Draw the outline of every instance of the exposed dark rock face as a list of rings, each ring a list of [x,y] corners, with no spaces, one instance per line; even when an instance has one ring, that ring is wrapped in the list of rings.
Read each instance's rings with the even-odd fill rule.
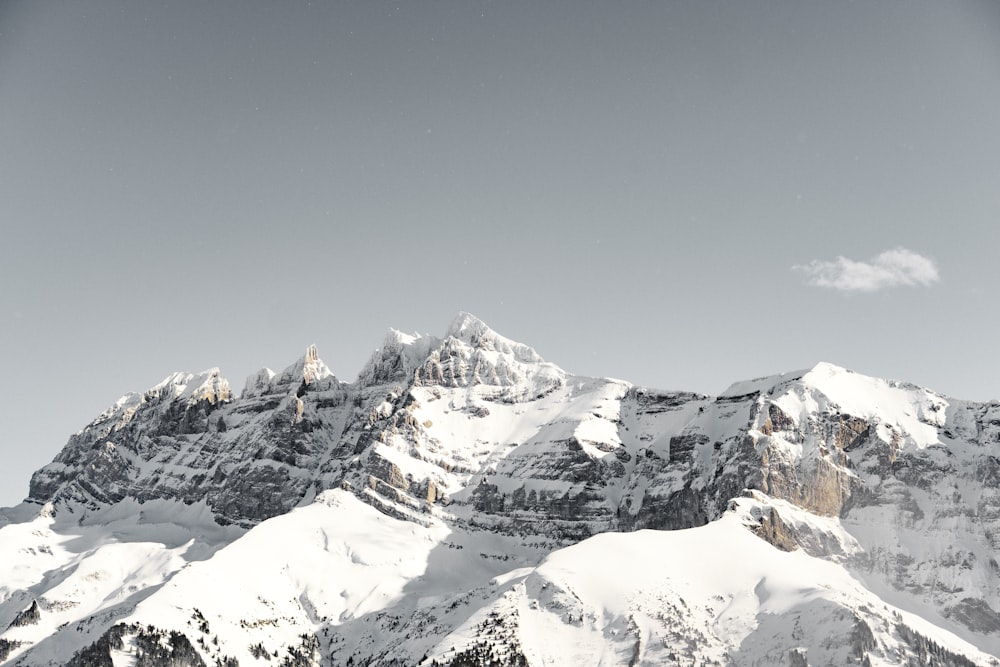
[[[94,509],[130,497],[143,501],[160,498],[180,500],[185,503],[206,502],[222,522],[248,526],[290,510],[306,495],[331,444],[330,426],[341,423],[350,408],[343,384],[313,367],[320,363],[312,347],[301,361],[264,387],[260,377],[250,378],[251,393],[241,399],[233,399],[224,380],[211,373],[209,385],[192,392],[190,386],[205,376],[173,376],[152,391],[128,396],[72,438],[53,462],[33,475],[28,498],[40,502],[75,502]]]
[[[982,599],[967,597],[945,610],[946,615],[958,621],[976,632],[987,634],[995,634],[1000,633],[1000,614]]]
[[[778,510],[772,507],[763,507],[759,513],[755,513],[759,523],[751,528],[755,534],[783,551],[793,551],[800,546],[799,538],[797,532],[783,521]]]
[[[703,434],[693,433],[688,433],[671,437],[669,443],[669,457],[668,461],[671,463],[684,463],[691,464],[695,448],[703,445],[707,443],[709,438]]]
[[[37,600],[33,600],[31,605],[26,609],[18,613],[11,623],[9,627],[21,627],[38,624],[41,619],[41,612]]]

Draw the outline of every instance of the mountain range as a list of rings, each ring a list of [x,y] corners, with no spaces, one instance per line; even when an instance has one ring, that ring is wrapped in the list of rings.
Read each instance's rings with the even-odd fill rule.
[[[831,364],[735,383],[717,397],[636,386],[626,381],[575,376],[462,312],[441,337],[390,332],[353,382],[336,378],[313,347],[280,373],[262,368],[236,393],[217,370],[172,374],[145,392],[126,394],[69,439],[55,459],[32,476],[26,501],[0,511],[0,665],[264,666],[777,665],[1000,665],[1000,403],[959,400],[907,383],[869,377]]]

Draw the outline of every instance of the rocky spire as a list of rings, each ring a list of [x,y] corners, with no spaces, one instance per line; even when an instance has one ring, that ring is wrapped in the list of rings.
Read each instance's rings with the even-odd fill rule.
[[[334,376],[333,374],[320,357],[316,345],[312,344],[307,347],[303,356],[272,379],[272,385],[296,384],[303,381],[306,385]]]

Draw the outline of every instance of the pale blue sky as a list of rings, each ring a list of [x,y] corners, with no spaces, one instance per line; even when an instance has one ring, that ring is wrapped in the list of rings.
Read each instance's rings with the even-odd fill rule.
[[[7,377],[0,392],[0,506],[23,498],[31,471],[53,458],[68,437],[125,392],[150,387],[172,371],[220,366],[237,390],[252,370],[289,364],[313,341],[337,376],[350,381],[389,327],[441,335],[457,310],[468,310],[571,372],[619,377],[646,385],[717,393],[736,380],[830,361],[869,374],[914,381],[962,398],[1000,397],[996,351],[1000,193],[1000,6],[992,2],[914,2],[408,3],[145,2],[4,0],[0,8],[0,361]],[[934,262],[939,280],[863,292],[808,285],[810,275],[791,268],[842,257],[864,262],[900,246]]]

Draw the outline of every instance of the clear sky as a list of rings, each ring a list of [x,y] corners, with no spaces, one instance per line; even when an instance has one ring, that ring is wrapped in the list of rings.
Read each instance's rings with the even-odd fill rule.
[[[147,389],[172,371],[219,367],[237,390],[257,367],[284,368],[312,342],[338,377],[351,381],[389,327],[441,335],[457,310],[469,311],[573,373],[615,376],[645,385],[717,393],[736,380],[832,362],[872,375],[913,381],[957,397],[985,400],[1000,396],[997,341],[1000,221],[1000,3],[981,1],[760,2],[360,2],[3,0],[0,13],[0,364],[6,376],[0,391],[0,506],[24,497],[31,471],[52,459],[68,438],[126,391]]]

